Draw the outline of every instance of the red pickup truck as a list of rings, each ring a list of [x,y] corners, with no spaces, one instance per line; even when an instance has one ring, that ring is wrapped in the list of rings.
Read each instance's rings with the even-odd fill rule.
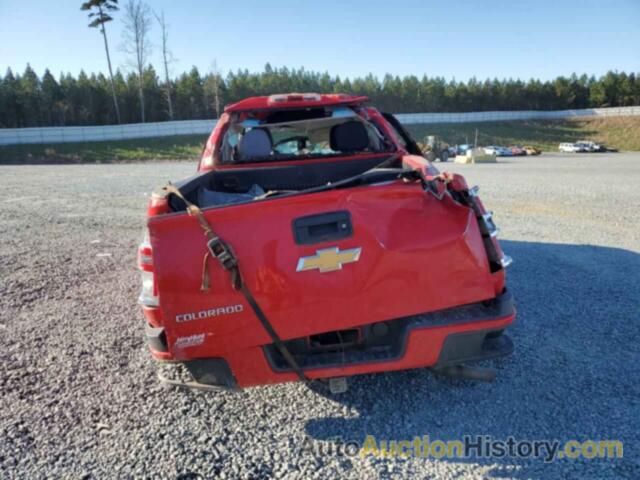
[[[512,260],[502,252],[496,237],[498,230],[473,188],[460,175],[441,173],[423,157],[419,147],[395,117],[366,105],[368,97],[339,94],[287,94],[249,98],[226,107],[204,148],[196,176],[153,191],[148,208],[147,233],[137,255],[143,289],[139,299],[145,315],[148,345],[155,360],[181,362],[192,376],[187,386],[234,389],[290,381],[341,378],[357,374],[426,367],[441,373],[471,377],[480,370],[462,364],[510,354],[514,345],[503,331],[516,318],[512,297],[505,287],[505,268]]]

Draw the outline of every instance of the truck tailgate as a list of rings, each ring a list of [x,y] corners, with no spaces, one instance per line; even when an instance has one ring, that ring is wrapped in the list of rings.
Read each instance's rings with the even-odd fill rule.
[[[236,253],[244,280],[282,339],[289,339],[481,301],[495,296],[491,275],[478,226],[472,211],[445,196],[441,201],[418,185],[399,182],[334,190],[205,210],[205,215],[216,233],[228,243]],[[229,276],[213,258],[209,260],[211,287],[207,292],[201,291],[202,266],[206,248],[206,239],[196,219],[182,212],[149,218],[149,230],[163,321],[168,343],[175,358],[188,358],[221,356],[232,350],[270,343],[270,339],[240,293],[232,289]],[[302,244],[295,240],[293,221],[302,217],[337,211],[350,213],[353,233],[342,239]],[[360,248],[359,258],[335,270],[322,272],[318,267],[297,272],[300,258],[315,256],[319,250],[337,247],[339,251]],[[184,338],[196,341],[176,341]]]

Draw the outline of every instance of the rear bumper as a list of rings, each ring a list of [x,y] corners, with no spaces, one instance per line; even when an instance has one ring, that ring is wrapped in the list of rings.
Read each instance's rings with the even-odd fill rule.
[[[511,339],[500,330],[480,330],[468,332],[450,334],[445,340],[443,345],[437,362],[434,368],[438,368],[491,359],[507,356],[514,352],[514,345]]]
[[[387,328],[386,333],[379,323],[359,327],[360,337],[348,347],[342,346],[338,349],[310,348],[309,337],[285,341],[287,346],[309,378],[325,378],[395,370],[430,367],[437,368],[505,356],[513,353],[513,343],[502,331],[515,320],[514,302],[510,292],[506,291],[499,296],[489,301],[382,322]],[[224,358],[214,358],[184,361],[184,363],[198,382],[210,385],[238,388],[298,380],[272,344],[232,352]]]
[[[309,336],[284,342],[300,366],[307,371],[322,369],[347,368],[362,365],[397,363],[401,365],[408,355],[418,357],[422,339],[432,333],[444,334],[443,342],[438,346],[435,358],[431,342],[421,344],[428,350],[423,357],[426,363],[420,366],[442,366],[505,356],[513,352],[513,342],[502,334],[505,321],[510,324],[516,316],[512,294],[506,290],[493,300],[361,326],[355,333],[351,330],[335,332],[343,337],[350,334],[358,339],[347,346],[343,343],[328,348],[311,345]],[[290,367],[274,345],[266,345],[263,350],[270,367],[276,372],[291,372]],[[492,327],[484,324],[497,321],[501,324]]]

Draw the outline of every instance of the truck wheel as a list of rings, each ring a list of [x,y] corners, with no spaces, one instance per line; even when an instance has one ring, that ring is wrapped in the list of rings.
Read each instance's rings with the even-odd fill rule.
[[[430,162],[434,162],[436,159],[435,153],[432,151],[430,151],[426,153],[426,159],[430,161]]]
[[[449,157],[449,153],[446,151],[442,151],[440,155],[440,158],[441,162],[447,162]]]

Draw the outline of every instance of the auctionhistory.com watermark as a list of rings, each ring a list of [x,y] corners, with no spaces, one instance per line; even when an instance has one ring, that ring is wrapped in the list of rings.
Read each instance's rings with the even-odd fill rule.
[[[330,442],[317,441],[309,437],[296,441],[294,447],[299,453],[317,456],[331,456],[391,458],[421,458],[444,459],[479,458],[503,458],[538,459],[548,463],[560,459],[616,459],[623,458],[623,442],[619,440],[568,440],[564,441],[549,439],[516,439],[510,436],[505,439],[496,439],[488,435],[464,435],[460,439],[446,440],[432,438],[428,435],[416,436],[410,439],[382,439],[368,434],[362,441],[350,440],[346,441],[340,438],[335,438]]]

